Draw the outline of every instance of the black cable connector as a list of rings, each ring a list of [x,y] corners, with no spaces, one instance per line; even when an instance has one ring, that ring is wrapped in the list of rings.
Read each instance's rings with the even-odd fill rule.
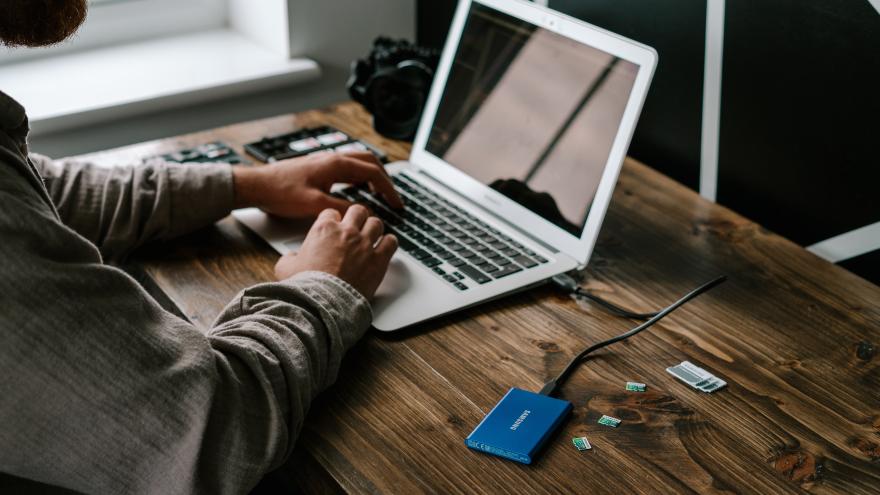
[[[687,294],[663,310],[655,314],[647,321],[627,332],[618,336],[590,346],[572,359],[555,378],[544,385],[539,393],[543,395],[551,396],[585,357],[596,350],[626,339],[648,328],[688,301],[720,284],[726,280],[726,276],[721,276],[711,281],[706,283]],[[557,282],[557,277],[552,278],[554,283],[566,290],[573,285],[575,290],[569,290],[569,293],[576,292],[578,287],[574,279],[566,275],[571,281],[561,279]]]
[[[639,320],[647,320],[655,316],[658,313],[639,313],[631,311],[616,305],[589,292],[581,288],[573,277],[567,274],[561,274],[551,278],[551,282],[559,288],[567,293],[572,293],[585,298],[597,304],[612,314],[622,317]]]

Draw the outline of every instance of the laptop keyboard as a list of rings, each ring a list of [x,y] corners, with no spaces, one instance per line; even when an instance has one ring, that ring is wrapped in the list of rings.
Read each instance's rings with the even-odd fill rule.
[[[337,193],[340,197],[368,206],[385,224],[386,232],[395,234],[399,241],[400,248],[459,290],[466,290],[478,284],[484,284],[547,263],[548,260],[431,191],[402,172],[391,178],[405,205],[404,211],[392,209],[383,201],[364,189],[351,186]]]

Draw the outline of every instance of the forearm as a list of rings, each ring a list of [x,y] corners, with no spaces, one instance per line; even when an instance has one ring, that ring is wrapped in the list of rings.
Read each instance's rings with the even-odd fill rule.
[[[16,378],[0,384],[0,419],[6,426],[0,433],[0,462],[4,472],[88,493],[246,493],[262,476],[282,463],[291,450],[313,397],[335,379],[344,352],[365,332],[371,317],[366,301],[337,278],[315,273],[304,274],[286,282],[260,285],[243,291],[227,308],[207,335],[164,311],[121,272],[83,257],[75,264],[67,260],[66,276],[59,277],[54,262],[0,248],[0,254],[18,254],[20,272],[9,273],[0,283],[6,298],[5,344],[0,351],[0,363]],[[73,253],[89,253],[83,241],[70,234],[42,249],[60,253],[61,245],[71,245]],[[57,281],[34,290],[14,290],[5,284],[18,280]],[[60,284],[73,273],[78,281],[73,291]],[[32,298],[35,292],[53,304],[43,304]]]
[[[228,214],[234,204],[234,187],[231,169],[228,165],[189,165],[171,164],[158,161],[138,166],[100,167],[92,164],[72,161],[57,162],[38,155],[32,155],[31,159],[40,172],[64,223],[97,245],[107,259],[121,258],[133,249],[151,240],[174,237],[210,224]]]
[[[242,397],[246,406],[245,416],[251,416],[259,411],[246,405],[266,403],[266,398],[274,398],[281,407],[264,409],[272,416],[252,420],[251,425],[256,428],[266,425],[283,425],[286,436],[273,438],[279,444],[281,455],[272,460],[272,469],[290,453],[313,398],[335,381],[344,354],[363,334],[369,326],[372,315],[367,301],[349,285],[337,278],[320,272],[307,272],[280,283],[263,284],[247,289],[222,312],[209,334],[213,347],[224,354],[217,367],[229,378],[230,392]],[[243,430],[233,434],[253,434]],[[220,435],[228,438],[229,431]]]

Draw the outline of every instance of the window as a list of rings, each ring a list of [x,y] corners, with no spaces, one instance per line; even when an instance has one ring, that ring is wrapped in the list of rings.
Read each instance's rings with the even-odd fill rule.
[[[414,3],[410,0],[333,0],[327,3],[316,0],[90,0],[90,12],[85,24],[72,39],[53,47],[38,49],[0,49],[0,89],[20,102],[28,111],[32,136],[55,133],[118,119],[297,84],[321,78],[322,71],[317,62],[305,56],[320,57],[339,68],[349,65],[379,33],[411,38]],[[331,81],[339,97],[344,97],[343,82],[337,77]],[[293,40],[293,11],[298,9],[299,36]],[[337,33],[345,31],[344,41]],[[340,8],[348,15],[339,16]]]
[[[107,46],[177,34],[223,27],[227,25],[227,0],[89,0],[90,8],[87,20],[74,37],[60,45],[39,49],[18,49],[0,48],[0,64]]]

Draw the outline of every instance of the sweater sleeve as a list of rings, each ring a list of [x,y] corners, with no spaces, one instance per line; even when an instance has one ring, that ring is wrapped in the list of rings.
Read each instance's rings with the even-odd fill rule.
[[[280,283],[267,283],[244,290],[225,309],[207,333],[165,311],[126,273],[101,263],[98,251],[85,238],[59,222],[36,195],[0,187],[0,256],[7,261],[0,265],[0,370],[0,425],[0,472],[87,493],[247,493],[267,471],[279,466],[291,450],[313,397],[334,381],[343,355],[365,332],[372,318],[368,302],[346,282],[321,272],[307,272]]]
[[[136,248],[151,240],[171,238],[211,224],[228,214],[233,207],[234,197],[232,173],[230,165],[218,164],[182,165],[155,160],[139,166],[100,167],[90,163],[67,160],[54,161],[42,155],[31,154],[29,158],[41,175],[63,222],[98,246],[104,258],[114,260],[122,258]]]

